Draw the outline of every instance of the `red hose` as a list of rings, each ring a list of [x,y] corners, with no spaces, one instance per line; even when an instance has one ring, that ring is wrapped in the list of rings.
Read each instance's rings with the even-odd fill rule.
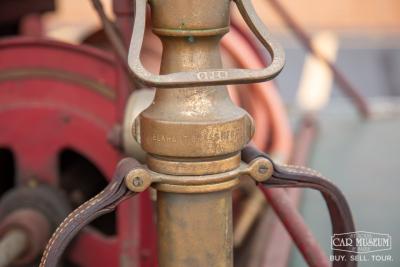
[[[248,91],[244,97],[249,97],[253,100],[251,103],[253,109],[256,125],[256,131],[253,141],[259,148],[265,151],[268,150],[271,154],[279,156],[280,160],[288,160],[291,152],[292,142],[292,136],[291,131],[284,107],[278,93],[271,82],[263,83],[250,84]],[[239,63],[240,67],[247,68],[260,68],[264,67],[263,62],[245,38],[232,26],[230,33],[225,36],[222,40],[222,47],[227,50],[232,57]],[[267,136],[265,127],[271,128],[271,136]],[[265,125],[266,120],[270,122],[269,125]],[[248,106],[244,108],[250,109]],[[265,143],[267,139],[269,142]]]
[[[263,186],[259,186],[269,203],[271,205],[283,224],[302,254],[304,258],[310,267],[329,267],[330,264],[324,252],[320,247],[317,241],[308,227],[298,210],[294,208],[290,198],[286,194],[285,189],[276,188],[272,189],[267,189]]]

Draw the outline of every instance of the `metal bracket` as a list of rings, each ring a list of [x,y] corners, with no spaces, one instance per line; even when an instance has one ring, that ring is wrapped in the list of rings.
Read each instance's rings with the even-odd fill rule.
[[[236,179],[242,175],[247,175],[253,178],[257,182],[264,182],[272,176],[274,170],[272,162],[265,158],[260,157],[253,160],[248,164],[242,162],[238,168],[231,171],[216,174],[206,175],[192,175],[178,176],[159,173],[150,170],[146,168],[140,168],[130,171],[125,178],[125,184],[130,190],[137,193],[142,192],[153,184],[164,184],[176,186],[201,186],[224,183]]]

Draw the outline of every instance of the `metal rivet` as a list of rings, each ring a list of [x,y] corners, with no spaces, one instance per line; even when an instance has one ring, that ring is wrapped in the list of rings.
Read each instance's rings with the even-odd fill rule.
[[[264,165],[259,166],[259,170],[258,168],[259,173],[263,174],[267,173],[268,169],[268,167]]]
[[[135,177],[133,180],[133,184],[135,187],[139,187],[143,185],[143,182],[141,178],[139,177]]]

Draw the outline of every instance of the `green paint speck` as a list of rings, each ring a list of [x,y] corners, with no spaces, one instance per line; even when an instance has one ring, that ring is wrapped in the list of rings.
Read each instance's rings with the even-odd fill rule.
[[[190,43],[194,43],[195,42],[195,38],[193,36],[189,36],[188,39],[189,44]]]

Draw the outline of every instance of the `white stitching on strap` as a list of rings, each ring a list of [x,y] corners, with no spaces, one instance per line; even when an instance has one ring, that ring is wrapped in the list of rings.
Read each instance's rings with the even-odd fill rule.
[[[98,194],[92,198],[88,201],[84,203],[68,215],[58,227],[50,239],[47,244],[40,263],[39,267],[45,267],[49,253],[56,240],[60,235],[62,231],[66,229],[69,223],[70,223],[78,216],[94,205],[99,202],[102,197],[103,193],[104,195],[105,189]]]
[[[287,172],[295,174],[301,174],[306,175],[317,176],[325,180],[329,181],[331,180],[324,176],[319,172],[310,168],[302,166],[285,164],[281,164],[277,165],[280,166],[284,167]]]
[[[290,169],[287,170],[290,172],[298,172],[304,174],[309,174],[321,176],[323,175],[317,171],[310,168],[304,167],[305,166],[291,165],[285,164],[281,164],[279,165]]]

